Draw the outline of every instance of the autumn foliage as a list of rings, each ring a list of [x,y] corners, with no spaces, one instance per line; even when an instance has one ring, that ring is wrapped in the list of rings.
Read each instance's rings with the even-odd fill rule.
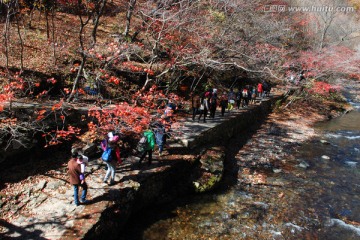
[[[338,77],[357,79],[360,65],[358,52],[351,44],[353,24],[359,21],[354,15],[287,12],[266,12],[265,7],[271,5],[287,5],[287,1],[223,1],[219,0],[203,1],[103,1],[83,1],[63,0],[51,2],[13,0],[0,2],[0,25],[3,29],[0,62],[0,108],[2,116],[11,120],[13,101],[31,101],[46,105],[46,108],[38,108],[29,118],[34,121],[28,128],[42,133],[48,144],[58,143],[83,133],[69,125],[66,107],[56,105],[63,102],[87,107],[89,112],[84,121],[88,121],[88,129],[93,132],[92,136],[112,129],[124,134],[137,134],[151,121],[160,116],[167,101],[183,102],[177,95],[180,85],[187,85],[189,91],[203,91],[205,87],[222,86],[227,89],[237,79],[235,87],[241,87],[245,81],[260,81],[265,79],[276,84],[285,82],[289,77],[303,71],[306,79],[317,79],[312,91],[323,93],[334,91],[325,84]],[[54,125],[49,128],[43,126],[50,118]],[[342,23],[342,33],[333,25]],[[355,6],[355,1],[348,1]]]
[[[315,81],[308,90],[308,92],[312,94],[316,94],[324,96],[327,96],[332,93],[336,93],[340,91],[340,86],[335,86],[330,84],[326,82],[319,81]]]

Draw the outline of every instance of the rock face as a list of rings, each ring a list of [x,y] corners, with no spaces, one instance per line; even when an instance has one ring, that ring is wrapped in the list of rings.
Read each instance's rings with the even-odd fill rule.
[[[196,192],[204,192],[212,190],[216,187],[222,178],[224,170],[225,151],[225,147],[212,147],[205,152],[201,157],[199,161],[200,163],[199,169],[197,175],[198,176],[194,176],[195,180],[193,182]]]

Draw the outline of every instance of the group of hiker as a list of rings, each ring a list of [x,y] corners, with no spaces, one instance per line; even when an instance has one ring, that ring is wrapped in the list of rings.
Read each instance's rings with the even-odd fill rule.
[[[218,89],[215,88],[206,90],[204,93],[200,94],[195,93],[191,94],[192,120],[195,121],[198,114],[198,121],[199,123],[203,116],[203,122],[205,123],[208,112],[210,112],[209,118],[214,118],[217,107],[221,107],[221,116],[225,116],[224,115],[226,108],[229,112],[235,108],[240,109],[241,107],[245,108],[252,104],[256,102],[256,98],[264,99],[262,98],[269,96],[271,89],[270,84],[264,81],[255,86],[247,85],[236,92],[231,88],[229,92],[223,91],[219,96]]]
[[[215,118],[216,108],[221,107],[221,115],[224,116],[225,110],[230,111],[235,108],[246,107],[251,103],[255,103],[257,97],[261,99],[269,94],[271,87],[264,81],[256,86],[247,85],[236,92],[231,89],[227,94],[224,90],[219,97],[218,89],[208,89],[202,94],[191,94],[192,112],[192,118],[194,121],[198,114],[198,123],[202,117],[205,123],[208,112],[210,118]],[[164,108],[163,114],[154,122],[148,125],[146,130],[142,134],[137,146],[137,150],[139,154],[139,159],[138,164],[140,167],[142,162],[148,155],[148,165],[152,164],[152,157],[156,144],[158,147],[158,155],[162,156],[167,137],[170,132],[172,123],[174,120],[174,114],[177,108],[176,104],[170,99]],[[74,150],[68,163],[70,182],[73,186],[74,190],[74,201],[75,205],[85,204],[89,201],[86,200],[87,190],[88,187],[85,180],[85,167],[88,161],[87,157],[83,155],[80,151]],[[102,180],[105,184],[113,185],[115,182],[116,166],[122,163],[120,155],[120,135],[113,132],[108,132],[106,137],[100,144],[102,152],[101,158],[106,166],[106,172]],[[78,192],[80,186],[83,190],[79,201]]]
[[[142,161],[148,156],[148,165],[152,164],[152,155],[157,144],[158,148],[158,152],[159,156],[162,156],[167,137],[169,134],[173,118],[173,114],[176,109],[176,105],[170,101],[169,101],[164,110],[164,114],[156,121],[148,125],[147,129],[143,133],[137,145],[137,149],[140,158],[137,165],[141,166]],[[85,180],[85,167],[89,159],[76,149],[72,152],[70,161],[68,163],[68,172],[70,179],[70,184],[73,185],[74,191],[74,202],[76,206],[89,203],[86,199],[88,186]],[[102,180],[106,184],[112,185],[115,183],[116,167],[119,164],[123,164],[120,155],[120,137],[118,133],[108,132],[106,138],[101,141],[100,146],[102,152],[101,159],[106,165],[106,173]],[[80,186],[82,189],[82,193],[79,202],[79,196],[78,194]]]

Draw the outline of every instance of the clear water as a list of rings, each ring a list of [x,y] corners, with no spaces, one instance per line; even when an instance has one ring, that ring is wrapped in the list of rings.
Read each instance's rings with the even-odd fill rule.
[[[293,161],[288,162],[281,173],[261,169],[257,170],[267,176],[267,184],[252,185],[236,184],[224,192],[195,196],[190,200],[179,201],[173,205],[163,206],[156,210],[152,210],[135,217],[128,227],[128,231],[124,233],[124,239],[261,239],[360,239],[360,103],[352,103],[356,110],[334,120],[317,125],[317,129],[321,132],[322,137],[311,141],[301,146],[294,156]]]

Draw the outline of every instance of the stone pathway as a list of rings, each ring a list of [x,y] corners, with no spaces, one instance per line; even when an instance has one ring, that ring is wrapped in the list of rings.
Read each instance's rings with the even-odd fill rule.
[[[195,120],[194,122],[191,116],[181,120],[179,120],[179,124],[181,127],[181,134],[174,137],[176,141],[171,147],[179,147],[179,143],[184,147],[190,148],[194,148],[197,146],[197,142],[202,136],[206,132],[215,128],[221,124],[224,120],[228,120],[234,118],[240,114],[250,111],[260,105],[262,101],[258,99],[255,104],[252,104],[245,108],[241,108],[239,109],[235,108],[229,112],[226,109],[224,116],[222,116],[219,108],[217,110],[214,118],[209,118],[209,115],[206,119],[206,123],[203,122],[203,118],[199,121]],[[269,100],[269,98],[265,98],[263,101]],[[280,93],[278,93],[274,96],[279,96]]]

